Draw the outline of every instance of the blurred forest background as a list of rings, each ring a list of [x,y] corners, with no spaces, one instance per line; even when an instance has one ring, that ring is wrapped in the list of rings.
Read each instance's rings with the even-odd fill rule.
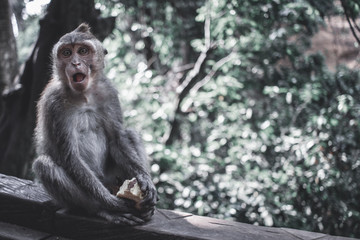
[[[32,179],[30,167],[34,155],[31,139],[35,118],[35,104],[49,77],[50,71],[49,51],[58,38],[84,21],[90,23],[94,32],[103,42],[109,53],[106,58],[106,74],[117,86],[127,125],[141,131],[151,160],[151,171],[160,196],[159,207],[184,211],[196,214],[268,226],[282,226],[345,236],[360,237],[360,87],[359,76],[360,0],[199,0],[195,1],[179,0],[164,1],[148,0],[96,0],[9,1],[2,0],[0,4],[1,59],[0,78],[1,101],[0,138],[0,172]]]

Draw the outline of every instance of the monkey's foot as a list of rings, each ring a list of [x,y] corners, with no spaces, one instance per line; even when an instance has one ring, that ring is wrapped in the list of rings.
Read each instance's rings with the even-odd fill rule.
[[[112,213],[104,210],[97,213],[98,216],[112,223],[119,225],[129,225],[134,226],[132,225],[137,225],[145,223],[145,221],[140,218],[137,217],[132,214],[128,213]]]

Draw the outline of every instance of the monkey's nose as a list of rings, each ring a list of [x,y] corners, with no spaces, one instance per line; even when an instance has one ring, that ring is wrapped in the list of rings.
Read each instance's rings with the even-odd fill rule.
[[[76,67],[80,66],[81,63],[79,62],[71,62],[72,65]]]

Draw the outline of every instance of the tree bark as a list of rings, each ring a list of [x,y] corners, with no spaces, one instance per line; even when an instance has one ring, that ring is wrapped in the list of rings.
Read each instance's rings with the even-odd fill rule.
[[[17,55],[17,51],[15,41],[11,20],[12,12],[9,1],[8,0],[0,1],[0,50],[1,54],[0,63],[0,94],[2,93],[5,87],[11,88],[13,81],[18,71]],[[0,117],[2,114],[3,109],[1,108],[2,104],[2,99],[0,99]]]
[[[22,87],[20,91],[15,91],[3,97],[5,104],[5,112],[4,116],[0,121],[0,172],[10,175],[21,177],[31,178],[29,169],[34,156],[34,148],[32,142],[33,131],[35,126],[36,114],[36,103],[43,89],[50,78],[51,72],[51,63],[50,54],[53,46],[63,34],[73,30],[82,22],[86,22],[90,25],[95,36],[102,40],[111,33],[115,25],[115,17],[103,18],[100,17],[100,12],[95,9],[94,0],[79,0],[75,1],[67,0],[52,0],[48,5],[46,14],[40,22],[40,29],[39,36],[32,53],[27,61],[23,72],[20,78],[20,83]]]

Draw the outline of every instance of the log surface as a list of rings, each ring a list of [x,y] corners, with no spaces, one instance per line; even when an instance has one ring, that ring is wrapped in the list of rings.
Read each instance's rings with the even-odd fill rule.
[[[345,240],[350,238],[326,235],[326,234],[305,231],[285,228],[265,227],[193,215],[188,213],[167,210],[161,209],[157,209],[151,221],[143,225],[132,227],[125,227],[114,225],[97,218],[75,215],[71,215],[53,204],[50,197],[41,186],[31,181],[0,174],[0,239],[100,239],[105,239],[156,240],[186,239],[199,240],[266,240],[270,239],[285,240]]]

